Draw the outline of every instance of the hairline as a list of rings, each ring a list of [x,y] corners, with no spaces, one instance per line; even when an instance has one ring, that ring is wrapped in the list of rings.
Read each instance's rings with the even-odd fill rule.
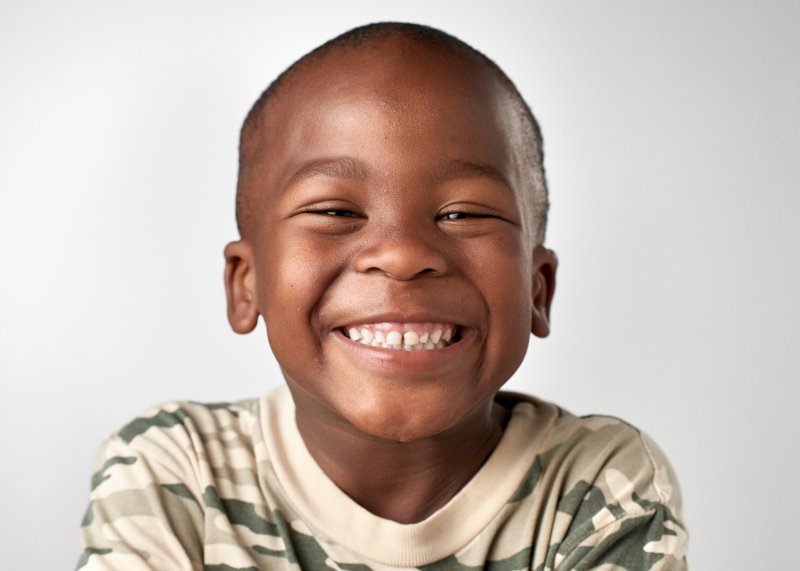
[[[264,123],[264,116],[280,94],[284,85],[294,76],[302,73],[323,59],[342,50],[360,48],[394,38],[448,50],[482,67],[502,86],[518,119],[523,139],[522,149],[515,145],[515,154],[521,149],[524,155],[518,158],[529,172],[521,178],[529,183],[524,191],[528,196],[523,197],[522,203],[532,228],[532,238],[538,245],[544,241],[549,207],[549,198],[543,162],[543,141],[540,128],[530,108],[511,80],[497,64],[483,53],[459,39],[440,30],[423,25],[392,22],[383,22],[357,27],[337,36],[315,48],[300,58],[275,78],[261,94],[249,111],[241,127],[239,145],[239,168],[236,197],[236,221],[241,238],[251,235],[253,202],[244,187],[251,151],[259,137],[259,129]]]

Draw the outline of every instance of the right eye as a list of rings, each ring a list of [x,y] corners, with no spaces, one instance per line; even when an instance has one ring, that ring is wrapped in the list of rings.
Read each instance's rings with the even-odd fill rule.
[[[362,217],[358,206],[348,201],[342,200],[324,200],[305,205],[298,208],[297,213],[302,214],[306,214],[317,215],[321,217],[340,218],[358,218]]]
[[[366,215],[356,204],[346,200],[323,200],[299,207],[292,216],[301,227],[310,232],[325,235],[344,235],[359,230],[366,221]]]
[[[319,210],[312,210],[308,213],[330,216],[335,217],[357,217],[358,215],[350,210],[342,209],[323,209]]]

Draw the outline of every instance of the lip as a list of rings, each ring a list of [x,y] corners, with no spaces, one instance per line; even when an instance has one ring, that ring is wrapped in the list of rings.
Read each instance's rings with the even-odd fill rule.
[[[478,337],[477,332],[473,329],[459,325],[460,337],[459,341],[444,348],[438,349],[409,351],[369,346],[351,340],[344,335],[341,328],[334,329],[331,336],[333,340],[346,354],[355,359],[365,366],[385,372],[404,373],[434,373],[456,366],[463,361],[464,354],[472,348]],[[412,322],[407,315],[403,321]],[[381,316],[381,321],[386,318]]]
[[[347,328],[353,326],[364,324],[393,322],[404,323],[414,323],[439,322],[452,324],[462,328],[469,328],[469,326],[459,322],[443,314],[432,312],[417,312],[413,313],[405,312],[388,312],[384,313],[363,315],[357,318],[348,320],[335,326],[337,328]]]

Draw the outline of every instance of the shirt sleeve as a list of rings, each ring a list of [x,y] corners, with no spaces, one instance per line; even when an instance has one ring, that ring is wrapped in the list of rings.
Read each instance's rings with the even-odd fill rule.
[[[562,571],[597,569],[607,571],[683,571],[687,569],[686,555],[688,544],[688,533],[682,518],[681,496],[676,477],[667,459],[653,441],[644,434],[638,433],[638,453],[648,459],[639,470],[631,471],[631,462],[610,463],[588,489],[571,530],[563,543],[559,546],[555,569]],[[584,509],[593,504],[594,509]]]
[[[162,410],[153,415],[139,418],[105,441],[97,454],[91,485],[90,501],[81,528],[82,552],[76,568],[82,571],[202,570],[203,521],[202,492],[196,489],[196,478],[191,477],[198,464],[192,454],[191,437],[181,425],[180,410]]]
[[[686,538],[685,529],[675,520],[667,506],[659,505],[654,510],[640,515],[625,516],[592,534],[569,552],[557,568],[560,571],[584,569],[599,569],[611,571],[685,571],[687,567],[685,555]]]

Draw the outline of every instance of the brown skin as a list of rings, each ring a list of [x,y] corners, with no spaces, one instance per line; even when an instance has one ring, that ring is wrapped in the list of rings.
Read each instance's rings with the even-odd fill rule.
[[[379,516],[403,523],[421,521],[446,503],[475,474],[500,439],[509,414],[493,397],[523,361],[530,335],[547,336],[557,262],[554,253],[535,243],[523,203],[529,191],[518,157],[520,137],[506,91],[485,70],[453,53],[387,38],[361,48],[335,51],[288,80],[262,118],[265,135],[252,155],[263,158],[250,166],[245,186],[258,192],[257,227],[225,248],[229,322],[237,333],[250,332],[262,314],[272,349],[282,367],[297,407],[296,422],[310,452],[328,476],[355,501]],[[412,352],[362,348],[341,335],[347,325],[385,321],[458,323],[461,340],[445,350]]]

